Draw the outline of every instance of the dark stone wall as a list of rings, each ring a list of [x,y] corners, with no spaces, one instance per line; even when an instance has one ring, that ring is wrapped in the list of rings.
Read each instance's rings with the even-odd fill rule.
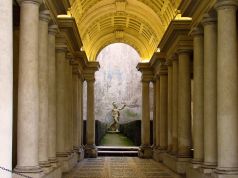
[[[106,133],[107,129],[107,124],[98,120],[96,120],[95,127],[96,130],[95,135],[95,144],[98,146],[101,140]]]
[[[121,133],[122,133],[126,136],[131,139],[136,146],[140,146],[141,144],[141,120],[135,120],[137,121],[133,121],[128,123],[122,124],[120,125],[120,129]],[[151,144],[152,146],[153,142],[153,121],[151,121],[150,124],[150,132],[151,138],[150,136]]]
[[[123,124],[120,125],[120,132],[132,140],[136,147],[141,145],[141,120],[136,120],[131,122]],[[106,133],[107,129],[106,123],[96,120],[95,123],[95,144],[98,145],[99,145],[100,141]],[[153,122],[151,119],[150,124],[150,132],[151,138],[150,136],[151,146],[153,143]],[[86,145],[86,120],[84,120],[84,127],[83,134],[84,132],[83,140],[83,144]]]
[[[106,133],[107,129],[107,127],[106,123],[102,122],[98,120],[96,120],[95,123],[95,144],[98,145],[99,145],[100,141]],[[84,120],[83,125],[83,131],[84,135],[83,138],[83,144],[86,145],[86,120]]]

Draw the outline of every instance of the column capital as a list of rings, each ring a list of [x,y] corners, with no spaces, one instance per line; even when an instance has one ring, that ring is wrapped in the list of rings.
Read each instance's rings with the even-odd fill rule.
[[[56,44],[56,51],[58,52],[62,52],[66,53],[67,51],[67,45],[65,44]]]
[[[89,62],[86,64],[87,66],[83,73],[84,77],[87,82],[94,82],[95,80],[95,72],[98,71],[99,67],[100,67],[99,62],[93,61],[91,62]]]
[[[42,10],[41,12],[40,10],[39,19],[48,23],[50,20],[50,11],[48,10]]]
[[[191,32],[191,36],[195,37],[199,36],[203,36],[204,32],[203,34],[203,28],[199,26],[194,28],[193,28]]]
[[[49,34],[56,35],[58,32],[58,26],[54,24],[52,25],[50,25],[48,29]]]
[[[137,70],[141,72],[142,73],[141,80],[143,82],[151,82],[153,79],[153,71],[149,63],[138,63],[137,68]]]
[[[168,73],[168,62],[161,62],[159,68],[159,74],[160,76],[165,75],[169,74]]]
[[[238,1],[236,0],[218,0],[216,4],[215,5],[215,9],[218,10],[230,8],[232,9],[233,8],[237,9],[238,5]]]
[[[204,26],[212,24],[216,24],[217,22],[217,17],[215,15],[211,15],[207,13],[206,13],[203,18],[202,23],[203,27]]]
[[[40,5],[42,2],[42,0],[17,0],[17,1],[19,4],[20,5],[23,3],[29,3],[36,4]]]
[[[177,54],[180,54],[178,55],[183,54],[191,54],[192,52],[192,50],[190,49],[181,49],[183,48],[177,50]]]
[[[172,65],[173,60],[171,59],[169,59],[166,61],[166,65],[169,67],[173,66]]]
[[[78,65],[77,64],[73,64],[72,67],[73,71],[73,75],[78,75],[79,73]]]

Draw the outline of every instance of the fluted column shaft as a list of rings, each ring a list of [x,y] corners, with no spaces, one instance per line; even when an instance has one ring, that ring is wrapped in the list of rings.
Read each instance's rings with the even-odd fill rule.
[[[217,134],[218,142],[218,165],[217,172],[220,174],[231,174],[238,175],[238,108],[237,110],[238,103],[238,84],[237,86],[238,79],[237,42],[237,17],[236,19],[238,2],[234,0],[224,1],[225,0],[220,0],[216,5],[217,12],[218,16],[218,46],[217,53],[218,51],[217,62],[217,77],[218,81],[217,86],[217,126],[218,130]]]
[[[173,117],[172,119],[173,115],[173,71],[172,64],[173,63],[169,62],[168,69],[168,152],[171,152],[172,150],[172,142],[173,144],[172,135],[172,127]]]
[[[56,81],[57,105],[57,127],[56,131],[57,135],[56,144],[57,157],[63,157],[67,156],[65,148],[65,136],[66,132],[65,127],[65,117],[67,116],[65,110],[65,92],[66,88],[65,81],[65,64],[66,56],[67,46],[63,45],[59,46],[56,46]]]
[[[194,151],[193,162],[195,164],[200,164],[203,162],[204,158],[204,42],[203,29],[201,28],[195,28],[192,33],[193,37],[194,55],[193,70],[194,70],[193,74],[194,78],[193,101],[193,135],[194,139],[193,144]]]
[[[172,106],[173,112],[172,119],[173,117],[172,124],[172,138],[173,142],[172,147],[172,154],[175,155],[177,154],[178,146],[178,61],[179,60],[175,59],[173,61],[173,85],[172,83],[173,87],[172,91],[173,93],[173,99],[172,97],[173,102]]]
[[[17,134],[18,138],[17,145],[17,166],[15,170],[18,172],[33,173],[41,172],[39,165],[38,153],[39,129],[38,130],[39,122],[39,103],[38,62],[38,54],[39,50],[38,46],[39,28],[38,29],[39,21],[39,6],[42,1],[32,0],[21,0],[20,3],[21,10],[20,19],[20,37],[19,60],[19,77],[18,100],[18,125]]]
[[[215,167],[217,164],[217,26],[216,19],[210,17],[206,17],[203,21],[204,31],[204,165],[209,167],[210,166]]]
[[[48,84],[48,111],[49,115],[48,126],[49,130],[48,131],[49,135],[48,140],[48,155],[50,163],[56,163],[56,115],[56,104],[57,106],[56,99],[56,67],[55,40],[55,36],[57,32],[57,26],[52,24],[49,28],[48,41],[48,79],[49,77]]]
[[[0,36],[1,46],[0,51],[1,55],[0,62],[0,124],[1,122],[0,128],[1,132],[0,137],[1,142],[0,143],[0,149],[1,147],[0,156],[0,165],[7,169],[12,170],[12,135],[13,125],[12,127],[13,119],[13,114],[12,116],[13,108],[13,68],[13,40],[12,33],[13,29],[12,24],[12,1],[0,1],[0,22],[1,20]],[[0,177],[11,178],[11,173],[0,171]]]
[[[39,117],[39,161],[40,165],[42,168],[51,166],[48,160],[48,129],[49,131],[48,124],[48,28],[49,16],[49,12],[50,11],[46,10],[40,12],[39,31],[39,106],[40,110]]]
[[[168,78],[167,71],[160,74],[160,117],[159,121],[160,135],[160,140],[159,149],[162,150],[166,150],[168,146]]]
[[[191,87],[190,70],[191,72],[190,63],[190,56],[189,51],[185,51],[181,50],[183,51],[179,51],[179,77],[178,75],[179,80],[178,101],[178,151],[177,156],[183,158],[190,158],[191,156],[192,141],[191,136]]]

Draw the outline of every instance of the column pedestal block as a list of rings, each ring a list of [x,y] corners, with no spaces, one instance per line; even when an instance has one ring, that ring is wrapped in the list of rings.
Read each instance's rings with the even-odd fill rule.
[[[70,171],[70,166],[69,162],[70,158],[70,155],[66,153],[62,153],[62,154],[57,153],[57,158],[59,162],[59,164],[61,168],[62,173],[66,173]]]
[[[168,167],[174,171],[179,174],[184,174],[186,173],[186,169],[187,169],[190,163],[191,159],[192,158],[177,158],[176,156],[168,154],[169,153],[165,153],[163,157],[163,163]]]
[[[88,158],[96,158],[98,156],[97,147],[94,145],[86,145],[85,148],[85,157]]]
[[[56,166],[58,167],[53,167],[51,171],[43,176],[43,178],[58,178],[62,177],[62,175],[61,166]]]
[[[140,158],[146,158],[147,159],[152,158],[153,152],[152,147],[150,146],[142,146],[139,148],[138,155]]]
[[[190,167],[188,167],[186,172],[187,178],[215,178],[214,175],[213,175],[210,173],[204,173],[202,168],[192,168],[192,166]]]
[[[156,147],[153,151],[153,159],[157,161],[158,162],[163,162],[164,156],[166,154],[166,150],[162,150],[157,147],[157,149]]]

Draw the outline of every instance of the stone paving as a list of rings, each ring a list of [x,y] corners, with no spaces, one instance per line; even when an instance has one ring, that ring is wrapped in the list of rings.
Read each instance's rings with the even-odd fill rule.
[[[182,178],[161,164],[151,159],[142,159],[135,157],[100,157],[98,158],[85,159],[81,162],[80,162],[74,170],[68,174],[63,176],[63,178]]]

